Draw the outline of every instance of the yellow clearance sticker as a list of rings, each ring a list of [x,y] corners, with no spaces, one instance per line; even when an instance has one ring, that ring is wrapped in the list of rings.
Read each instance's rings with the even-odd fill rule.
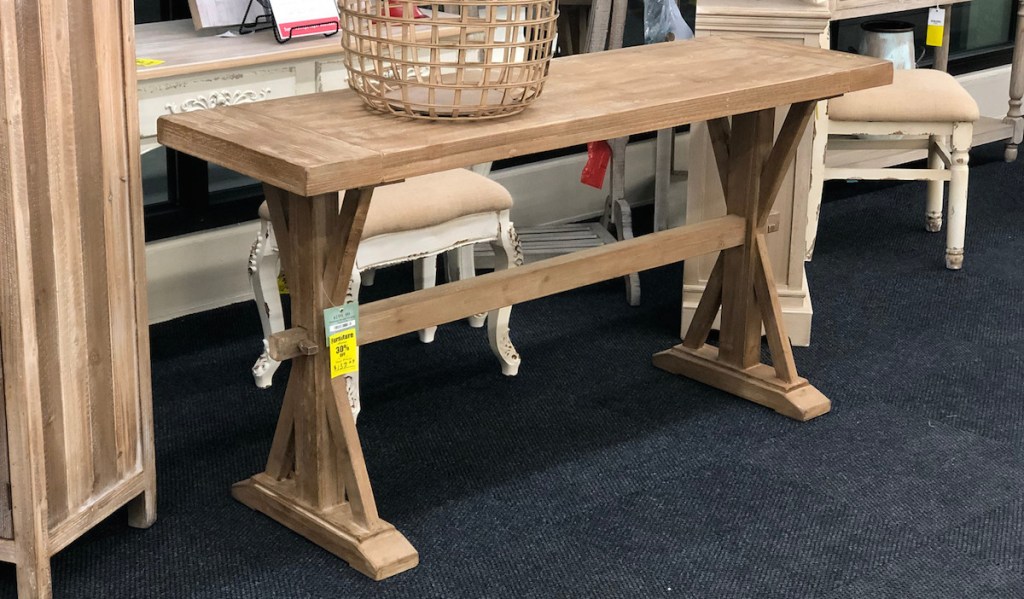
[[[929,12],[926,33],[926,45],[931,46],[941,46],[943,42],[944,32],[945,10],[942,8],[932,8]]]
[[[164,63],[164,60],[157,59],[137,58],[136,61],[137,67],[151,67],[159,65]]]
[[[331,378],[341,376],[358,370],[358,348],[356,338],[356,331],[353,327],[341,331],[330,336],[329,346],[330,356]]]

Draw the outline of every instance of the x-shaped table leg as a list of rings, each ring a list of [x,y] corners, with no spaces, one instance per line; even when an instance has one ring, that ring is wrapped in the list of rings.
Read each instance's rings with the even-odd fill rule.
[[[344,303],[373,188],[347,191],[339,211],[337,193],[313,197],[298,196],[267,185],[265,191],[292,297],[292,328],[271,341],[271,351],[285,351],[294,362],[265,472],[234,485],[233,496],[244,504],[267,515],[346,560],[354,568],[378,581],[418,565],[418,553],[398,530],[379,518],[348,398],[346,377],[330,378],[329,353],[326,349],[323,310]],[[274,349],[277,344],[291,349]]]
[[[709,130],[729,214],[742,216],[746,222],[743,245],[724,250],[720,253],[682,344],[654,356],[655,366],[683,375],[768,407],[794,419],[805,421],[830,411],[830,401],[804,379],[797,375],[789,339],[785,332],[778,295],[765,240],[768,216],[785,174],[793,159],[801,136],[815,108],[814,101],[791,106],[777,140],[773,143],[775,111],[771,109],[733,116],[731,123],[725,118],[709,121]],[[707,338],[719,309],[722,313],[718,348],[706,345]],[[766,336],[772,359],[772,366],[761,363],[760,354],[762,329]]]

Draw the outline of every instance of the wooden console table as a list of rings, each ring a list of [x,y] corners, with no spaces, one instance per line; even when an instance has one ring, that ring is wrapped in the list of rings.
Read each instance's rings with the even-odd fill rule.
[[[654,356],[655,366],[693,378],[802,421],[828,412],[831,402],[796,372],[765,245],[766,220],[774,199],[817,100],[891,82],[890,62],[751,38],[713,38],[577,56],[553,61],[542,97],[522,115],[491,121],[442,124],[373,114],[348,90],[168,116],[159,120],[159,142],[263,181],[291,289],[293,328],[272,338],[279,359],[295,359],[265,471],[235,485],[233,496],[347,560],[354,568],[377,580],[416,566],[419,555],[401,533],[379,516],[342,377],[330,379],[328,352],[324,350],[324,308],[343,303],[363,225],[375,187],[433,171],[707,120],[714,134],[717,163],[728,211],[718,218],[360,306],[358,343],[367,344],[478,313],[719,250],[722,254],[684,343]],[[719,348],[704,344],[719,306],[723,313]],[[793,104],[777,136],[773,135],[775,107]],[[773,366],[760,363],[762,325],[771,350]]]

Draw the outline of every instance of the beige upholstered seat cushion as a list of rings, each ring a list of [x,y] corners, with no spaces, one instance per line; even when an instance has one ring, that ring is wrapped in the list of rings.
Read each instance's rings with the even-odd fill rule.
[[[501,185],[484,176],[465,169],[453,169],[447,171],[410,178],[401,183],[383,186],[375,189],[363,233],[363,239],[387,233],[419,229],[443,223],[464,216],[481,213],[494,212],[511,208],[512,198],[508,191]],[[259,218],[269,220],[269,212],[265,202],[259,208]]]
[[[890,85],[857,91],[829,100],[829,119],[839,121],[908,122],[973,122],[979,118],[979,110],[975,101],[952,76],[945,72],[928,69],[894,70],[894,82]]]

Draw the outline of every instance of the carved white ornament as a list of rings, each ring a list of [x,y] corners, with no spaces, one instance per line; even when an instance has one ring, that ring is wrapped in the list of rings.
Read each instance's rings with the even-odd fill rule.
[[[247,90],[219,91],[189,99],[178,105],[168,103],[165,107],[169,113],[174,114],[217,107],[256,102],[265,100],[271,92],[271,88],[266,88],[260,91]]]

